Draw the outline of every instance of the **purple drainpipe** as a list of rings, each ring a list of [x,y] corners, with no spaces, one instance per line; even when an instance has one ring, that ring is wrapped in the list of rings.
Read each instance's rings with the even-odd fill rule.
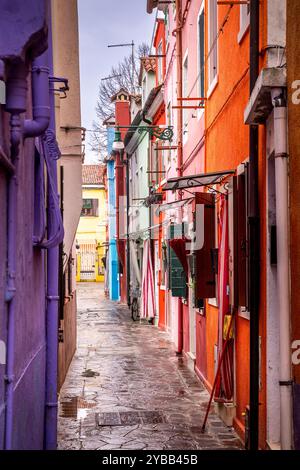
[[[22,137],[32,137],[40,135],[45,131],[49,123],[49,94],[48,90],[49,72],[46,67],[45,54],[34,61],[32,65],[33,119],[25,121],[23,129],[20,115],[26,111],[27,84],[27,69],[22,63],[15,64],[10,67],[9,76],[7,82],[7,95],[6,110],[11,114],[10,125],[11,159],[14,166],[14,172],[11,176],[8,185],[8,205],[7,212],[8,216],[7,227],[7,261],[8,265],[7,274],[7,285],[5,297],[8,307],[7,346],[6,377],[6,406],[5,429],[5,449],[10,451],[13,447],[13,416],[14,368],[15,338],[16,274],[16,253],[17,201],[18,179],[19,147]],[[45,90],[47,91],[48,102],[45,98]]]
[[[55,450],[57,447],[57,419],[58,399],[57,395],[58,359],[58,318],[59,296],[58,286],[59,282],[59,248],[58,245],[47,250],[47,302],[46,325],[47,350],[46,357],[46,396],[45,413],[44,448],[47,450]],[[49,129],[55,136],[55,112],[54,89],[50,87],[49,95],[50,97],[50,120]],[[48,52],[50,72],[53,77],[53,53],[51,20],[49,26]],[[49,164],[54,183],[54,189],[58,194],[57,183],[57,157],[52,158]],[[50,202],[48,199],[48,221],[51,221]]]

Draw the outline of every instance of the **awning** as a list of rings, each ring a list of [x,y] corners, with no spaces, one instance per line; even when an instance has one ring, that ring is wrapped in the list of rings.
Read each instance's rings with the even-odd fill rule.
[[[181,207],[190,202],[195,198],[192,197],[190,198],[184,199],[175,201],[173,202],[162,204],[157,208],[157,214],[161,213],[171,209],[175,209]]]
[[[225,178],[231,175],[235,174],[235,170],[230,170],[226,171],[200,174],[196,175],[192,175],[174,178],[168,179],[166,183],[162,188],[164,191],[171,190],[178,190],[187,188],[200,187],[212,185],[217,184],[221,184]]]

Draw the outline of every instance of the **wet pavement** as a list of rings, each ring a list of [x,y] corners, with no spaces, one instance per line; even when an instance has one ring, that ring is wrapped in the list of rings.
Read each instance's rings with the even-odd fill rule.
[[[225,426],[213,411],[210,413],[206,432],[202,435],[201,427],[209,395],[193,372],[189,370],[183,358],[175,355],[168,334],[147,323],[133,322],[127,307],[108,300],[104,297],[102,285],[91,283],[80,283],[78,287],[78,347],[60,395],[58,431],[58,449],[118,450],[123,449],[172,450],[219,449],[242,449],[241,443],[232,429]]]

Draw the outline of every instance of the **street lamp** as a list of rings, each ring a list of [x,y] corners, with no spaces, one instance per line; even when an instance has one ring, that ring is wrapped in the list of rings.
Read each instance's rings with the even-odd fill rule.
[[[115,151],[119,151],[119,152],[123,151],[125,147],[121,137],[121,133],[118,127],[115,132],[115,136],[114,141],[112,147],[113,150]]]
[[[122,151],[125,147],[123,142],[121,136],[120,128],[126,129],[126,130],[134,133],[136,130],[140,134],[147,132],[151,138],[155,137],[160,140],[165,141],[171,141],[173,136],[173,130],[172,126],[164,127],[166,128],[161,128],[157,125],[143,126],[132,126],[117,126],[115,132],[115,138],[112,147],[113,151]]]

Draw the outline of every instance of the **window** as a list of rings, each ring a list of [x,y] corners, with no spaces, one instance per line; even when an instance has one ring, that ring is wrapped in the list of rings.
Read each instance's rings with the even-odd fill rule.
[[[229,232],[229,248],[230,252],[229,269],[230,299],[231,306],[239,307],[242,313],[246,312],[248,308],[248,288],[249,284],[248,275],[248,241],[247,218],[247,190],[248,166],[246,162],[238,168],[238,175],[233,177],[229,183],[229,210],[228,214]]]
[[[187,298],[187,277],[182,264],[175,252],[171,247],[169,242],[168,251],[168,256],[169,266],[168,275],[169,279],[168,286],[171,291],[172,297],[180,297]],[[169,228],[169,241],[177,238],[181,239],[184,234],[184,224],[171,224]]]
[[[198,17],[198,64],[199,76],[198,80],[199,86],[199,97],[204,97],[204,49],[205,45],[204,26],[204,8],[202,7],[201,11]]]
[[[217,68],[218,56],[217,43],[218,25],[217,4],[217,0],[209,0],[208,7],[208,25],[209,29],[208,34],[208,84],[209,88],[213,88],[217,80]]]
[[[161,41],[158,46],[157,49],[157,55],[161,57],[159,57],[157,58],[158,72],[157,76],[158,80],[158,83],[161,84],[163,80],[163,62],[162,53],[163,55],[162,46],[162,41]]]
[[[167,108],[167,122],[168,126],[172,126],[172,113],[171,102],[169,101]],[[171,152],[172,152],[169,148],[167,159],[168,157],[168,165],[171,161]]]
[[[146,100],[147,95],[146,97],[147,90],[146,85],[146,76],[145,76],[142,81],[142,91],[143,105],[144,107]]]
[[[247,248],[248,244],[247,227],[247,187],[248,169],[248,165],[244,164],[244,172],[237,176],[237,232],[238,241],[237,246],[238,270],[237,276],[238,282],[238,305],[247,309],[248,305],[248,259]]]
[[[150,187],[154,187],[160,183],[162,173],[160,173],[161,169],[161,162],[163,157],[163,153],[162,150],[156,148],[161,146],[161,141],[157,140],[150,142],[150,164],[149,183]]]
[[[195,194],[195,209],[199,203],[200,204],[204,205],[204,244],[202,248],[198,250],[195,250],[195,292],[196,302],[200,299],[211,299],[216,297],[216,280],[217,266],[215,244],[215,204],[214,195],[210,193],[199,193],[201,192]],[[197,232],[197,223],[196,225],[196,234]]]
[[[248,4],[244,4],[246,5],[240,5],[240,30],[238,36],[238,42],[240,43],[242,40],[247,30],[250,23],[250,5]]]
[[[166,43],[168,43],[169,39],[169,11],[170,10],[166,9],[165,14],[165,35]]]
[[[183,63],[183,97],[187,97],[188,95],[188,56],[187,53]],[[188,111],[187,109],[183,109],[183,139],[184,143],[187,139],[188,127]]]
[[[86,217],[88,216],[93,217],[97,217],[98,215],[98,199],[83,199],[83,204],[82,209],[81,216]]]

